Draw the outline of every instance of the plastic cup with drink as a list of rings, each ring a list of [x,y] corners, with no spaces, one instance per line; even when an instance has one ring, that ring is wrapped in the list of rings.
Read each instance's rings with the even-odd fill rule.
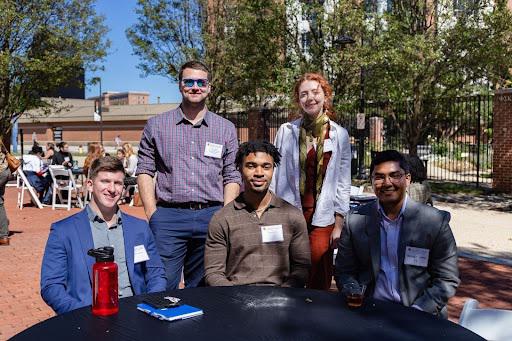
[[[350,282],[352,283],[347,283],[343,285],[343,289],[342,293],[345,295],[347,304],[349,308],[358,308],[362,305],[364,298],[364,294],[366,289],[366,285],[359,284],[356,282]]]

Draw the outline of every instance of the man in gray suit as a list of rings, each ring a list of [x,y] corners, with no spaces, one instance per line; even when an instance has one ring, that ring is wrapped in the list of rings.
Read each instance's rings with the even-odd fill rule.
[[[411,180],[410,169],[406,159],[398,151],[388,150],[376,155],[370,167],[373,189],[379,200],[360,207],[348,213],[338,246],[335,276],[338,288],[342,290],[344,284],[351,283],[363,284],[367,286],[366,296],[398,303],[447,318],[446,304],[449,298],[453,296],[460,281],[458,275],[456,244],[449,225],[450,215],[446,212],[416,202],[407,196],[406,190]]]

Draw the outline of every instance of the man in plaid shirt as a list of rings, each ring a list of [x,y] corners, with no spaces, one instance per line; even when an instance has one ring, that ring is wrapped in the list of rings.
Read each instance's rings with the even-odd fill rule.
[[[182,97],[182,104],[177,108],[149,119],[144,129],[139,148],[137,172],[139,190],[150,225],[155,237],[157,247],[166,269],[167,289],[178,289],[182,268],[186,287],[195,287],[203,284],[204,268],[203,264],[204,248],[209,221],[217,210],[237,197],[240,186],[240,175],[235,166],[235,158],[238,147],[236,128],[231,122],[209,111],[206,106],[206,99],[211,89],[209,69],[202,62],[190,61],[182,66],[179,73],[179,86]],[[154,180],[156,175],[156,189]]]

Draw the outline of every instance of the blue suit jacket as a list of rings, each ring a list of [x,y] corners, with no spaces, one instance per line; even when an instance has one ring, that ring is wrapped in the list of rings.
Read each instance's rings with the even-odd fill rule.
[[[92,304],[92,267],[95,261],[93,257],[87,255],[88,250],[94,248],[90,224],[86,209],[78,213],[52,224],[42,263],[41,278],[41,295],[44,301],[58,314]],[[135,295],[144,293],[164,291],[166,287],[165,271],[155,245],[152,233],[146,221],[121,212],[126,260],[130,282]],[[134,264],[134,247],[138,245],[144,245],[149,257],[148,261]]]

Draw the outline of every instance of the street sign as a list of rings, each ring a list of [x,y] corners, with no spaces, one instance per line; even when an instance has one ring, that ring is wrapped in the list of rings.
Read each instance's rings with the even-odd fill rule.
[[[94,121],[96,122],[100,122],[101,120],[101,115],[96,111],[94,112],[93,113],[94,117]]]
[[[363,113],[358,113],[356,119],[356,126],[358,130],[364,130],[365,128],[365,114]]]

